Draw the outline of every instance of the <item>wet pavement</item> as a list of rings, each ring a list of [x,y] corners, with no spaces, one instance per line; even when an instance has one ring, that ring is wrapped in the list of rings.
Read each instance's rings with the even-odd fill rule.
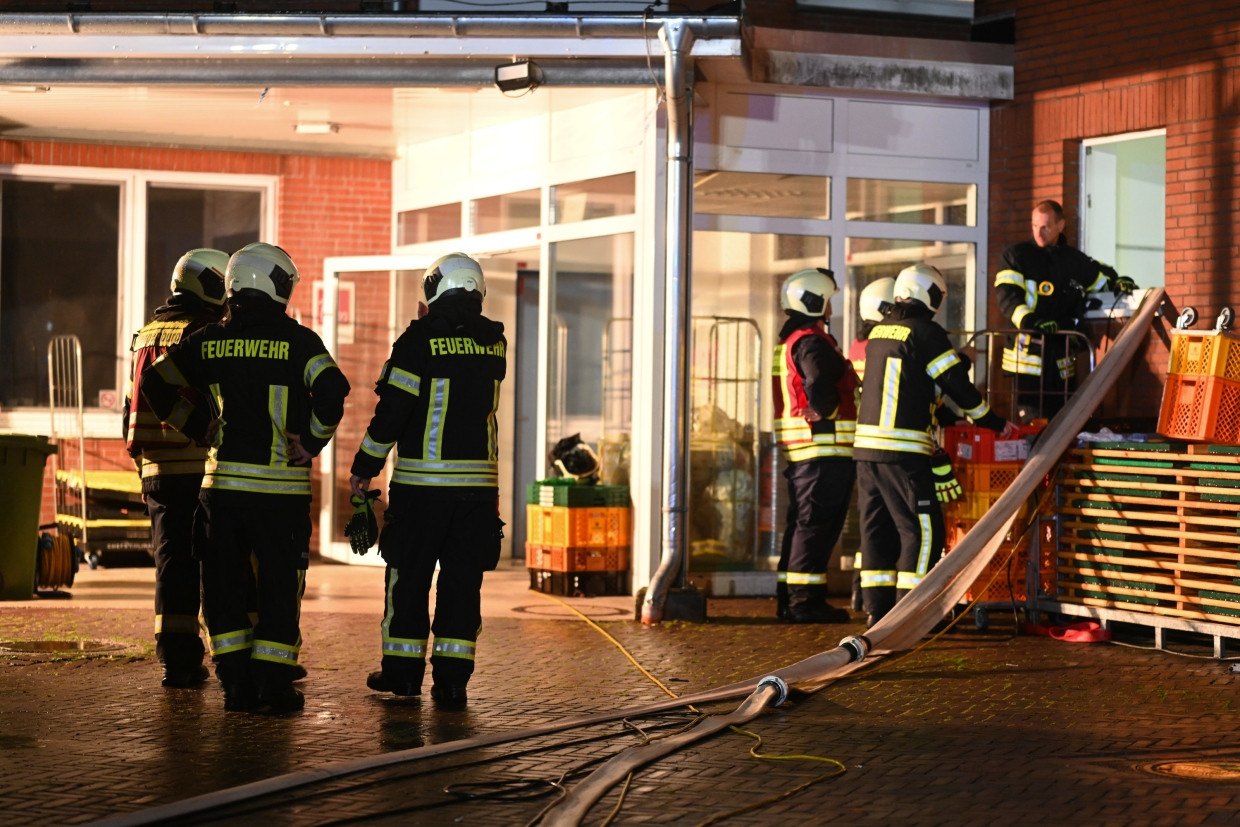
[[[0,641],[59,641],[39,651],[0,651],[0,824],[147,823],[167,805],[204,795],[220,806],[166,822],[284,825],[391,824],[524,825],[604,758],[691,720],[684,711],[586,727],[409,762],[397,761],[405,749],[531,728],[584,715],[643,705],[757,676],[831,647],[864,625],[790,626],[775,621],[773,599],[711,599],[706,623],[669,622],[646,627],[634,621],[634,597],[555,598],[529,590],[526,570],[508,565],[487,577],[477,669],[466,710],[441,710],[428,698],[398,699],[367,690],[364,676],[377,666],[383,575],[379,569],[318,562],[311,568],[303,615],[306,710],[284,718],[223,711],[223,695],[214,679],[200,690],[163,690],[150,636],[153,569],[82,570],[69,598],[0,602]],[[798,694],[743,727],[688,746],[636,773],[622,795],[618,786],[588,813],[586,824],[621,824],[904,824],[1230,824],[1240,820],[1240,675],[1212,655],[1210,640],[1173,636],[1166,651],[1151,650],[1152,635],[1139,628],[1118,631],[1115,643],[1081,644],[1014,634],[1014,619],[992,609],[986,632],[964,622],[912,652],[880,661],[812,694]],[[315,770],[314,782],[243,801],[226,789]],[[384,756],[391,765],[343,775],[334,770]],[[738,705],[730,701],[701,710],[728,713]]]

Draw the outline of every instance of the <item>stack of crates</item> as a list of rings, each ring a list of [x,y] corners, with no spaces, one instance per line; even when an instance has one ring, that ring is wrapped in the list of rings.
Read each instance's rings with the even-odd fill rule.
[[[1016,438],[1000,441],[995,431],[970,425],[945,427],[943,434],[943,447],[951,457],[954,471],[964,493],[956,500],[943,506],[946,532],[946,548],[949,552],[987,512],[1014,481],[1028,455],[1029,437],[1037,434],[1041,427],[1019,425]],[[1024,601],[1026,597],[1026,571],[1030,542],[1027,534],[1018,541],[1007,537],[994,558],[966,593],[966,600],[982,603]],[[1047,548],[1042,567],[1044,577],[1053,575],[1053,557]],[[1025,523],[1022,512],[1014,524],[1019,529]]]
[[[631,543],[631,510],[628,486],[585,485],[556,480],[531,483],[527,489],[527,530],[526,557],[531,589],[545,593],[567,596],[620,595],[629,593],[629,559]]]
[[[1212,442],[1229,445],[1240,445],[1240,337],[1226,331],[1217,330],[1198,332],[1176,329],[1172,331],[1168,375],[1161,406],[1157,431],[1168,438]]]

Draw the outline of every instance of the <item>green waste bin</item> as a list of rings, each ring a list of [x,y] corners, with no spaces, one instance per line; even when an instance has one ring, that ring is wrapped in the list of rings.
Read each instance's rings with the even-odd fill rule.
[[[0,600],[27,600],[34,596],[35,588],[39,527],[46,458],[57,450],[47,437],[21,434],[0,434]]]

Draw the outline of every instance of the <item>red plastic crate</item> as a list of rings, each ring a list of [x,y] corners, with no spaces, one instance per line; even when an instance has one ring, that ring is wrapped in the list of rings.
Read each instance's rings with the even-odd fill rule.
[[[953,464],[968,463],[1023,462],[1028,452],[1028,437],[1041,432],[1042,426],[1017,426],[1017,435],[1009,440],[997,440],[997,432],[974,425],[957,425],[943,428],[942,446],[952,459]]]
[[[1168,376],[1163,396],[1157,429],[1158,433],[1171,439],[1181,439],[1240,445],[1240,382],[1213,376],[1172,374]]]
[[[598,548],[594,547],[573,547],[542,545],[531,543],[526,543],[526,565],[528,569],[561,572],[614,571],[627,571],[629,567],[629,547]]]

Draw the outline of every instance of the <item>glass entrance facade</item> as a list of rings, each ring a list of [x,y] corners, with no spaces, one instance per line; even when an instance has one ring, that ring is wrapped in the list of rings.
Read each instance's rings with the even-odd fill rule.
[[[705,101],[695,122],[692,240],[689,284],[690,482],[688,529],[693,567],[715,573],[768,573],[783,524],[778,455],[773,446],[769,359],[782,318],[777,291],[784,278],[805,266],[831,268],[842,290],[831,309],[830,328],[844,349],[856,328],[855,300],[867,282],[920,260],[943,268],[952,289],[944,325],[961,331],[981,326],[985,240],[977,216],[985,214],[988,112],[984,104],[857,100],[805,91],[699,85],[695,93]],[[394,173],[397,254],[434,257],[451,248],[483,256],[524,248],[538,256],[520,271],[537,280],[537,325],[527,307],[513,328],[517,352],[537,350],[536,377],[522,376],[521,398],[535,388],[538,478],[550,444],[579,433],[631,484],[634,504],[632,582],[647,583],[662,554],[663,371],[666,233],[663,126],[648,115],[660,105],[650,93],[614,90],[579,109],[543,102],[556,122],[515,119],[503,153],[489,151],[486,136],[499,136],[492,124],[466,141],[436,140],[433,147],[409,147]],[[503,481],[505,510],[522,507],[529,469]],[[520,556],[524,537],[513,537],[512,554]],[[510,143],[515,134],[524,142],[518,153]],[[596,128],[607,108],[607,131]],[[433,169],[414,160],[434,157]]]

